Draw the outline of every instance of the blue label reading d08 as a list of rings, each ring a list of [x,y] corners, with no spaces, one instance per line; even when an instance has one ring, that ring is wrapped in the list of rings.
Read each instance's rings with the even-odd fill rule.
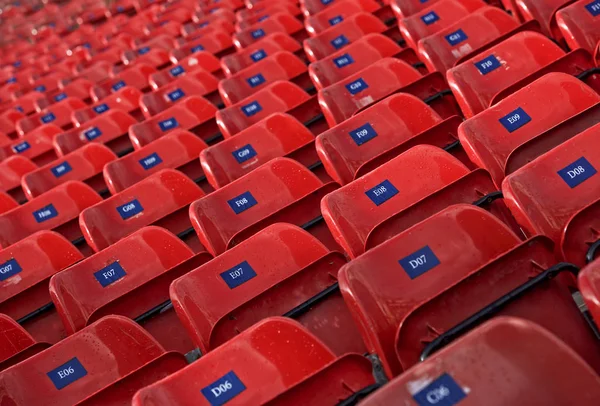
[[[179,125],[177,121],[174,117],[171,117],[171,118],[161,121],[158,123],[160,128],[163,132],[166,131],[170,130],[179,126]]]
[[[515,131],[531,121],[531,117],[520,107],[499,119],[500,122],[506,130],[510,133]]]
[[[256,51],[250,55],[251,59],[255,62],[259,61],[263,59],[267,56],[266,52],[262,49]]]
[[[101,114],[111,109],[109,107],[107,104],[104,103],[97,106],[93,107],[94,112],[98,114]]]
[[[72,171],[72,168],[69,163],[65,161],[66,162],[63,162],[58,165],[51,168],[51,171],[56,178],[58,178]]]
[[[445,38],[450,45],[454,46],[468,39],[467,35],[466,35],[462,29],[460,29],[450,34],[445,36]]]
[[[350,43],[346,36],[342,35],[341,35],[331,40],[331,42],[332,46],[337,50]]]
[[[58,367],[47,373],[47,375],[53,383],[55,387],[59,390],[87,375],[87,372],[79,360],[75,357]]]
[[[253,116],[263,110],[262,109],[261,105],[256,101],[251,102],[251,103],[241,107],[242,110],[247,117]]]
[[[123,220],[126,220],[142,212],[143,208],[139,201],[135,198],[134,200],[116,208]]]
[[[257,29],[259,30],[252,31],[251,34],[252,38],[256,39],[265,36],[265,33],[263,29]]]
[[[448,373],[442,375],[412,396],[419,406],[454,406],[467,396],[463,390],[454,380]]]
[[[182,66],[178,65],[170,69],[170,74],[174,77],[176,77],[184,73],[185,71],[185,70]]]
[[[362,78],[360,78],[350,83],[345,85],[346,89],[353,95],[354,95],[368,88],[369,87],[366,83]]]
[[[499,61],[493,54],[481,60],[474,63],[476,67],[483,76],[495,70],[501,66]]]
[[[438,259],[428,245],[417,251],[399,260],[399,263],[411,279],[414,279],[440,264]]]
[[[351,64],[355,62],[354,61],[352,57],[348,54],[345,54],[333,60],[333,61],[335,65],[339,68],[341,68]]]
[[[17,262],[14,258],[0,264],[0,281],[3,281],[21,272],[22,270],[21,266]]]
[[[180,99],[185,96],[185,94],[182,89],[177,89],[167,94],[168,99],[172,102],[176,101]]]
[[[425,25],[430,25],[434,23],[440,19],[438,15],[433,11],[430,12],[422,16],[421,18]]]
[[[125,82],[121,80],[113,85],[112,88],[113,91],[117,91],[122,88],[126,86]]]
[[[349,132],[349,134],[356,144],[359,146],[369,141],[374,138],[378,135],[369,122],[361,126],[354,130]]]
[[[328,20],[331,27],[338,24],[343,21],[343,17],[340,15],[338,15]]]
[[[46,124],[56,120],[56,118],[54,114],[50,112],[43,116],[41,118],[42,123]]]
[[[251,88],[253,88],[262,84],[265,83],[265,79],[261,73],[258,74],[247,79],[246,80]]]
[[[63,100],[68,97],[67,96],[66,93],[62,92],[64,93],[60,93],[55,96],[54,95],[54,99],[57,103],[58,102]]]
[[[126,272],[119,263],[115,261],[109,265],[94,273],[94,276],[101,285],[103,287],[108,286],[122,278],[126,276]]]
[[[158,165],[163,162],[162,160],[157,153],[152,153],[152,154],[146,157],[139,160],[139,162],[144,169],[144,170],[148,170]]]
[[[201,390],[201,392],[210,404],[212,406],[220,406],[226,403],[245,390],[247,388],[232,370],[225,375]]]
[[[237,161],[238,163],[242,163],[256,156],[257,154],[253,147],[249,144],[247,144],[241,148],[234,151],[232,153],[234,157]]]
[[[249,209],[257,204],[256,200],[249,191],[227,201],[229,205],[236,214],[239,214]]]
[[[20,143],[13,146],[12,147],[13,151],[16,153],[22,153],[31,148],[30,144],[26,141],[24,141]]]
[[[58,216],[58,212],[52,204],[50,204],[32,213],[36,221],[36,222],[41,223],[45,221]]]
[[[256,272],[252,268],[247,261],[245,261],[224,272],[220,273],[221,278],[225,281],[229,288],[232,289],[237,287],[251,279],[257,276]]]
[[[558,172],[559,176],[565,181],[570,188],[574,188],[597,173],[597,171],[589,162],[585,157],[582,157],[559,171]]]
[[[397,188],[393,186],[389,180],[385,180],[385,181],[366,191],[365,193],[373,203],[377,206],[379,206],[394,196],[398,194]]]
[[[96,127],[93,127],[83,132],[84,136],[90,141],[91,141],[101,136],[102,134],[101,130]]]
[[[586,5],[585,7],[591,15],[595,17],[599,15],[600,15],[600,0],[596,0]]]

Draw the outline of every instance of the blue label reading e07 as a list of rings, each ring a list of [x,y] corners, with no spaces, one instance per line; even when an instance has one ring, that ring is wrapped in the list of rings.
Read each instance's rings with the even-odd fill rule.
[[[43,116],[41,118],[42,123],[46,124],[56,120],[56,118],[54,114],[50,112]]]
[[[241,148],[236,150],[232,152],[232,154],[238,163],[242,163],[256,156],[257,154],[253,147],[249,144],[247,144]]]
[[[369,141],[374,138],[378,135],[369,122],[361,126],[354,130],[349,132],[349,134],[354,141],[359,146]]]
[[[160,128],[163,132],[178,127],[179,125],[177,121],[174,117],[161,121],[158,123]]]
[[[119,263],[116,261],[94,273],[94,276],[99,283],[104,287],[108,286],[122,278],[126,276],[126,272]]]
[[[111,109],[109,107],[107,104],[104,103],[97,106],[93,107],[94,112],[98,113],[96,114],[101,114]]]
[[[253,88],[262,84],[265,83],[265,79],[263,75],[259,73],[260,74],[258,74],[247,79],[246,80],[251,88]]]
[[[251,59],[255,62],[259,61],[263,59],[267,56],[266,52],[262,49],[256,51],[250,55]]]
[[[452,406],[456,405],[467,396],[463,390],[447,372],[439,377],[415,394],[412,396],[419,406]]]
[[[397,188],[391,184],[390,180],[384,180],[384,181],[372,188],[366,191],[365,193],[373,203],[377,206],[379,206],[393,197],[399,193]]]
[[[434,23],[440,19],[438,15],[433,11],[430,12],[422,16],[421,18],[425,25],[430,25]]]
[[[246,260],[243,262],[224,272],[220,273],[221,278],[225,281],[229,288],[232,289],[237,287],[258,275],[256,273]]]
[[[72,171],[72,168],[69,163],[65,161],[58,165],[51,168],[51,171],[56,178],[58,178]]]
[[[237,215],[243,212],[256,205],[257,203],[256,199],[252,195],[249,191],[248,191],[230,200],[228,200],[228,204]]]
[[[399,263],[411,279],[414,279],[418,277],[440,264],[440,262],[428,245],[399,260]]]
[[[466,35],[462,29],[458,30],[445,36],[445,38],[450,45],[454,46],[468,39],[467,35]]]
[[[3,281],[21,272],[22,270],[21,266],[17,262],[14,258],[0,264],[0,281]]]
[[[53,204],[50,204],[32,213],[37,223],[41,223],[52,218],[58,217],[58,213]]]
[[[201,392],[210,404],[212,406],[221,406],[223,405],[245,390],[247,388],[232,370],[222,377],[201,390]]]
[[[495,70],[501,66],[499,60],[493,55],[491,55],[479,61],[476,61],[475,64],[476,67],[483,76]]]
[[[500,122],[507,131],[511,133],[520,128],[531,121],[531,117],[520,107],[499,119]]]
[[[559,175],[565,181],[570,188],[574,188],[597,173],[597,171],[584,156],[577,160],[571,164],[557,172]]]
[[[360,78],[350,83],[345,85],[346,89],[353,95],[354,95],[368,88],[369,87],[366,83],[362,78]]]
[[[120,206],[116,208],[123,220],[126,220],[142,212],[143,211],[143,207],[137,199],[132,200],[132,201]]]
[[[251,103],[241,107],[242,110],[247,117],[253,116],[254,115],[263,110],[262,109],[261,105],[256,101],[251,102]]]
[[[339,68],[352,64],[354,61],[352,57],[348,54],[347,53],[333,60],[333,61],[335,65]]]
[[[152,154],[146,157],[139,160],[139,162],[144,169],[145,170],[151,169],[152,168],[163,162],[162,160],[157,153],[152,153]]]
[[[86,370],[78,359],[77,360],[76,356],[62,365],[47,373],[47,375],[53,383],[55,385],[56,389],[60,390],[65,387],[87,375],[87,371]]]
[[[585,7],[591,15],[595,17],[599,15],[600,15],[600,0],[596,0],[591,3],[587,4]]]
[[[337,50],[350,43],[346,36],[342,35],[341,35],[331,40],[331,42],[332,46]]]
[[[265,33],[263,29],[257,29],[259,30],[252,31],[251,34],[252,38],[256,39],[265,36]]]

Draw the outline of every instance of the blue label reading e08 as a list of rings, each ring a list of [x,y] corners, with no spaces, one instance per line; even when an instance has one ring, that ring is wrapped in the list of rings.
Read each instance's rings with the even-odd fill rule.
[[[126,276],[126,272],[119,263],[116,261],[94,273],[94,276],[99,283],[104,287],[108,286],[122,278]]]
[[[390,180],[384,180],[384,181],[372,188],[366,191],[365,193],[373,203],[377,206],[379,206],[399,193],[397,188],[391,184]]]
[[[54,218],[58,216],[58,212],[52,204],[50,204],[32,213],[37,223],[41,223],[52,218]]]
[[[450,45],[454,46],[468,39],[467,35],[466,35],[462,29],[458,30],[445,36],[445,38]]]
[[[479,61],[476,61],[475,64],[476,67],[483,76],[495,70],[501,66],[499,60],[493,55],[491,55]]]
[[[0,281],[3,281],[21,272],[22,270],[21,266],[17,262],[14,258],[0,264]]]
[[[247,117],[253,116],[254,115],[263,110],[262,109],[261,105],[256,101],[251,102],[251,103],[241,107],[242,110]]]
[[[160,128],[163,132],[178,127],[179,125],[177,121],[174,117],[171,117],[171,118],[161,121],[158,123]]]
[[[265,79],[263,75],[259,73],[260,74],[258,74],[247,79],[246,80],[251,88],[253,88],[262,84],[265,83]]]
[[[430,12],[422,16],[421,18],[425,25],[430,25],[434,23],[440,19],[438,15],[433,11]]]
[[[440,262],[428,245],[399,260],[399,263],[411,279],[414,279],[418,277],[440,264]]]
[[[72,171],[72,168],[69,163],[65,161],[58,165],[51,168],[51,171],[56,178],[58,178]]]
[[[162,160],[157,153],[152,153],[152,154],[146,157],[139,160],[139,162],[144,169],[145,170],[151,169],[152,168],[163,162]]]
[[[467,396],[463,390],[448,373],[442,375],[413,395],[413,398],[419,406],[452,406],[456,405]]]
[[[369,141],[374,138],[378,135],[369,122],[361,126],[354,130],[349,132],[349,134],[354,141],[359,146]]]
[[[354,95],[368,88],[369,87],[366,83],[362,78],[360,78],[350,83],[345,85],[346,89],[353,95]]]
[[[47,373],[47,375],[53,383],[55,387],[59,390],[78,380],[87,375],[87,371],[86,370],[78,359],[75,357],[62,365]]]
[[[354,61],[352,57],[348,54],[347,53],[333,60],[333,61],[335,65],[339,68],[352,64]]]
[[[225,281],[229,288],[232,289],[237,287],[258,275],[256,273],[246,260],[243,262],[224,272],[220,273],[221,278]]]
[[[236,150],[232,152],[232,154],[238,163],[242,163],[256,156],[257,154],[253,147],[249,144],[247,144],[241,148]]]
[[[570,188],[574,188],[597,173],[597,171],[585,157],[581,157],[571,164],[557,172],[559,175],[565,181]]]
[[[257,204],[256,200],[249,191],[248,191],[230,200],[228,200],[228,204],[237,215],[249,209]]]
[[[201,392],[210,404],[212,406],[221,406],[223,405],[245,390],[247,388],[232,370],[222,377],[201,390]]]
[[[142,212],[143,211],[143,207],[137,199],[132,200],[132,201],[120,206],[116,208],[123,220],[126,220]]]

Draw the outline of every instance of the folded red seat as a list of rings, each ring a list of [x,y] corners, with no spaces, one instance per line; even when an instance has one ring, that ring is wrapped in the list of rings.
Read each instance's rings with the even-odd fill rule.
[[[300,3],[302,9],[305,17],[309,17],[314,15],[327,9],[333,7],[343,0],[301,0]]]
[[[183,25],[181,32],[182,37],[194,36],[198,33],[204,33],[203,28],[214,28],[225,31],[231,34],[235,31],[234,23],[235,15],[232,10],[223,9],[219,9],[219,12],[212,13],[208,15],[198,15],[197,13],[192,16],[192,22]]]
[[[103,80],[110,74],[111,68],[113,64],[109,62],[105,61],[98,61],[85,68],[78,71],[76,77],[85,79],[90,81],[94,83],[97,83]]]
[[[162,376],[155,373],[147,377],[145,373],[150,366],[159,364],[172,373],[186,365],[183,356],[168,353],[146,332],[138,325],[125,317],[108,316],[54,345],[46,351],[41,352],[14,366],[0,373],[0,392],[5,393],[8,399],[15,404],[76,404],[104,388],[114,384],[117,389],[125,383],[130,392],[120,393],[119,399],[126,402],[131,399],[131,393]],[[37,390],[15,391],[10,388],[16,387],[33,387]],[[103,351],[97,351],[100,345]]]
[[[91,90],[91,95],[94,102],[102,100],[112,94],[127,86],[134,87],[142,92],[146,92],[150,90],[149,79],[150,75],[158,71],[153,67],[146,64],[138,64],[127,68],[120,72],[115,76],[97,83]]]
[[[277,317],[264,320],[258,323],[212,352],[180,371],[139,391],[134,397],[133,406],[147,406],[161,404],[177,404],[182,406],[223,404],[234,399],[237,404],[260,404],[285,391],[335,360],[335,356],[332,351],[295,321]]]
[[[2,294],[0,296],[0,312],[12,318],[37,341],[47,343],[55,343],[65,338],[67,334],[52,303],[48,289],[50,278],[57,273],[83,259],[83,255],[66,239],[61,235],[52,231],[40,231],[4,249],[0,254],[0,261]]]
[[[28,199],[30,200],[50,190],[59,185],[71,180],[82,181],[86,183],[102,196],[107,195],[108,191],[102,175],[102,168],[108,163],[117,159],[116,155],[108,148],[101,144],[93,143],[82,147],[58,159],[24,175],[21,182],[23,190]]]
[[[59,134],[54,137],[54,147],[60,156],[64,156],[90,143],[99,143],[104,144],[110,148],[116,155],[121,156],[133,150],[130,140],[127,136],[129,127],[137,123],[135,118],[121,110],[114,109],[100,115],[86,122],[80,127]]]
[[[473,162],[478,166],[486,169],[492,176],[496,185],[500,186],[505,176],[513,172],[566,139],[575,135],[600,121],[589,117],[595,117],[600,106],[600,96],[584,83],[572,76],[562,73],[550,73],[524,87],[492,107],[467,120],[459,126],[458,134],[462,145]]]
[[[144,46],[135,50],[124,51],[121,58],[125,66],[147,65],[159,70],[167,67],[171,64],[169,56],[169,50],[158,46],[153,47],[149,46]],[[114,67],[112,72],[115,72]]]
[[[302,227],[316,237],[330,249],[335,250],[339,249],[322,219],[319,203],[323,196],[338,187],[335,183],[323,183],[302,164],[287,158],[275,158],[244,176],[206,196],[194,202],[190,207],[190,219],[203,245],[215,256],[240,243],[272,223],[287,222]]]
[[[36,341],[27,331],[12,319],[4,314],[0,314],[0,331],[3,331],[0,335],[0,372],[42,351],[50,346],[50,344]]]
[[[17,140],[11,140],[10,143],[0,146],[0,161],[14,155],[20,155],[29,159],[39,166],[44,165],[55,160],[57,156],[52,144],[53,138],[58,134],[62,133],[61,129],[55,125],[51,124],[46,124],[31,131]]]
[[[558,29],[565,40],[569,48],[573,50],[579,48],[583,48],[593,55],[596,51],[597,45],[600,41],[600,29],[597,23],[597,17],[600,13],[600,6],[597,2],[586,0],[579,0],[558,10],[555,19],[557,27],[552,31]]]
[[[105,180],[109,190],[114,195],[146,178],[152,174],[165,168],[177,169],[185,174],[197,184],[208,194],[214,189],[208,184],[202,168],[198,159],[199,153],[208,147],[202,140],[188,131],[179,129],[172,132],[129,154],[119,159],[106,164],[103,171]]]
[[[16,124],[16,129],[19,135],[22,136],[43,125],[48,124],[52,124],[65,130],[68,130],[73,127],[71,120],[71,114],[76,110],[87,107],[85,103],[79,99],[73,98],[67,98],[59,102],[50,106],[41,112],[20,119]]]
[[[209,144],[217,142],[222,136],[215,121],[215,113],[217,109],[214,105],[207,100],[199,96],[191,96],[184,97],[184,99],[150,118],[140,123],[130,126],[129,131],[129,136],[134,148],[139,149],[155,140],[176,129],[183,129],[191,132],[195,134],[204,141]]]
[[[462,204],[450,207],[413,226],[405,231],[345,265],[338,274],[341,292],[358,325],[369,352],[376,355],[381,359],[386,374],[391,378],[403,371],[396,355],[395,342],[396,332],[411,310],[453,284],[463,279],[492,259],[518,245],[521,241],[509,228],[491,214],[477,207]],[[485,238],[492,232],[494,239]]]
[[[27,158],[20,155],[15,155],[0,161],[0,191],[5,192],[18,202],[22,203],[27,200],[21,186],[21,178],[26,174],[38,168],[37,165]]]
[[[142,118],[139,101],[142,95],[141,91],[133,87],[126,86],[99,101],[85,108],[77,110],[72,113],[71,119],[76,127],[80,127],[87,122],[110,110],[120,110],[132,116],[139,122]]]
[[[450,345],[424,362],[412,368],[361,402],[366,406],[377,406],[400,402],[425,405],[444,402],[448,405],[455,404],[483,404],[494,406],[519,403],[528,404],[570,404],[574,402],[585,404],[600,396],[600,379],[581,357],[576,354],[555,336],[536,324],[521,319],[504,317],[492,320]],[[420,386],[410,385],[416,381],[423,382]],[[548,388],[543,391],[536,390],[541,385]],[[582,378],[577,380],[569,379],[575,375]],[[428,381],[421,381],[425,375]]]
[[[292,15],[285,12],[273,13],[265,20],[258,22],[239,32],[233,34],[233,43],[237,49],[242,49],[259,40],[269,34],[276,32],[282,32],[287,34],[296,40],[300,42],[307,38],[307,34],[301,22]]]
[[[210,53],[205,51],[199,51],[181,60],[177,65],[176,65],[150,75],[149,82],[153,89],[156,90],[168,84],[177,79],[189,74],[199,72],[197,71],[208,73],[212,75],[219,75],[220,69],[219,60]]]

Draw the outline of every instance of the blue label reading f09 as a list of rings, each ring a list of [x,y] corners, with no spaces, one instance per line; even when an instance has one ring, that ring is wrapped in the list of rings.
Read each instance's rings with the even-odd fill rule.
[[[466,35],[462,29],[460,29],[450,34],[445,36],[445,38],[450,45],[454,46],[468,39],[467,35]]]
[[[369,141],[374,138],[378,135],[370,123],[367,123],[362,126],[354,130],[349,132],[349,134],[356,144],[359,146]]]
[[[452,406],[456,405],[467,396],[463,390],[448,373],[442,375],[429,384],[418,392],[413,395],[413,398],[419,406]]]
[[[222,377],[201,390],[202,395],[207,399],[211,406],[221,406],[229,401],[244,391],[247,388],[232,370]]]
[[[485,75],[499,68],[501,64],[497,58],[493,54],[483,59],[474,63],[479,72],[483,75]]]
[[[498,120],[501,121],[500,122],[506,130],[510,133],[515,131],[531,121],[531,117],[520,107]]]
[[[86,370],[78,359],[75,357],[58,367],[47,373],[47,375],[53,383],[57,390],[61,390],[63,388],[87,375],[87,371]]]
[[[436,22],[440,19],[438,15],[433,11],[430,12],[421,17],[422,20],[425,25],[430,25]]]
[[[411,279],[415,279],[433,268],[440,264],[440,262],[428,245],[403,258],[398,261],[401,266]]]
[[[558,172],[559,176],[565,181],[570,188],[574,188],[593,176],[598,172],[585,157],[581,157],[574,162],[559,171]]]
[[[249,209],[257,204],[256,200],[249,191],[248,191],[230,200],[228,200],[228,204],[235,213],[239,214]]]
[[[140,202],[136,199],[135,199],[127,203],[116,208],[117,212],[118,212],[124,221],[142,212],[143,208]]]

